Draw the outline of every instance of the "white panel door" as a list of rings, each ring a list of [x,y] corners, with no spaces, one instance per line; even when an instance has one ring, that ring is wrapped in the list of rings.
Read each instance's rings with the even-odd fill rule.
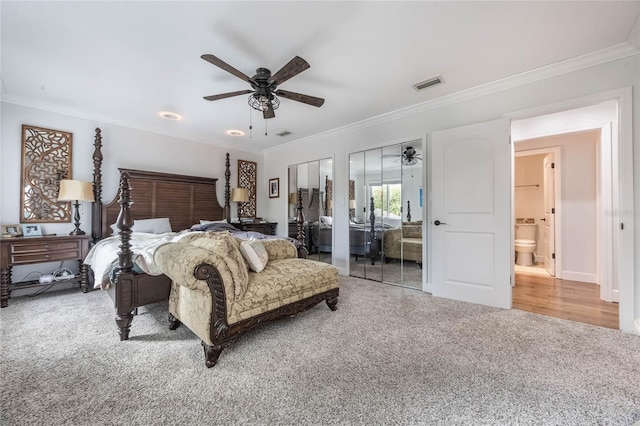
[[[513,248],[511,242],[511,150],[509,142],[509,121],[505,119],[435,132],[432,136],[432,237],[433,248],[431,258],[433,295],[492,306],[506,308],[511,308],[511,261]]]
[[[555,276],[555,189],[554,160],[554,154],[550,153],[545,156],[543,161],[544,173],[543,177],[544,185],[544,233],[545,255],[544,263],[545,269],[551,276]]]

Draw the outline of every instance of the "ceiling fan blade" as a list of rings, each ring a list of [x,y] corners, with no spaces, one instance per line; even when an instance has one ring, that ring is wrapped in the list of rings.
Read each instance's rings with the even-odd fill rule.
[[[225,62],[213,55],[209,54],[203,54],[201,58],[222,69],[247,82],[251,84],[255,84],[255,82],[248,76]]]
[[[270,102],[268,103],[268,107],[267,109],[263,111],[263,118],[266,119],[275,118],[275,112]]]
[[[271,85],[279,85],[310,67],[310,66],[302,57],[296,56],[291,60],[271,77],[268,82]]]
[[[324,99],[308,95],[301,94],[294,92],[286,91],[282,90],[278,90],[274,93],[278,96],[307,104],[318,107],[322,106],[324,102]]]
[[[253,90],[243,90],[241,91],[231,92],[214,95],[206,96],[205,95],[204,99],[209,101],[213,101],[226,98],[237,96],[245,94],[253,93]]]

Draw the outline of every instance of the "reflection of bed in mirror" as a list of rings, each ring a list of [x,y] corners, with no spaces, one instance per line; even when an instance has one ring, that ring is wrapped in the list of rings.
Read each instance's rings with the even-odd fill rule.
[[[372,196],[370,200],[370,214],[368,222],[362,224],[350,222],[349,231],[349,244],[350,254],[355,256],[356,262],[359,257],[368,257],[373,265],[380,255],[382,248],[383,233],[390,227],[385,224],[376,223],[376,217],[374,213],[374,200]]]
[[[374,226],[373,234],[372,232],[370,224],[360,224],[350,223],[349,236],[350,254],[355,256],[355,260],[357,261],[359,257],[369,257],[372,265],[374,265],[380,254],[382,236],[384,232],[384,228],[381,226]]]
[[[327,253],[332,253],[332,227],[333,221],[331,216],[320,216],[318,221],[313,222],[309,224],[309,245],[314,252]]]

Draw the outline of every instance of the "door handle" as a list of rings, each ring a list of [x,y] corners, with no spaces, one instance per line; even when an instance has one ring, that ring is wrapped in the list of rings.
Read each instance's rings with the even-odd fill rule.
[[[545,218],[541,218],[540,221],[546,221],[546,219]]]
[[[446,225],[446,223],[442,222],[438,221],[440,220],[436,220],[433,222],[435,226],[444,225]]]

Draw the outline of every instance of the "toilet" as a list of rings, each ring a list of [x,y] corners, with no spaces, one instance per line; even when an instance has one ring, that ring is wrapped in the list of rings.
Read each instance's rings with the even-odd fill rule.
[[[525,266],[529,266],[533,265],[533,254],[536,249],[536,241],[537,225],[532,223],[516,223],[515,228],[515,238],[516,264]]]

